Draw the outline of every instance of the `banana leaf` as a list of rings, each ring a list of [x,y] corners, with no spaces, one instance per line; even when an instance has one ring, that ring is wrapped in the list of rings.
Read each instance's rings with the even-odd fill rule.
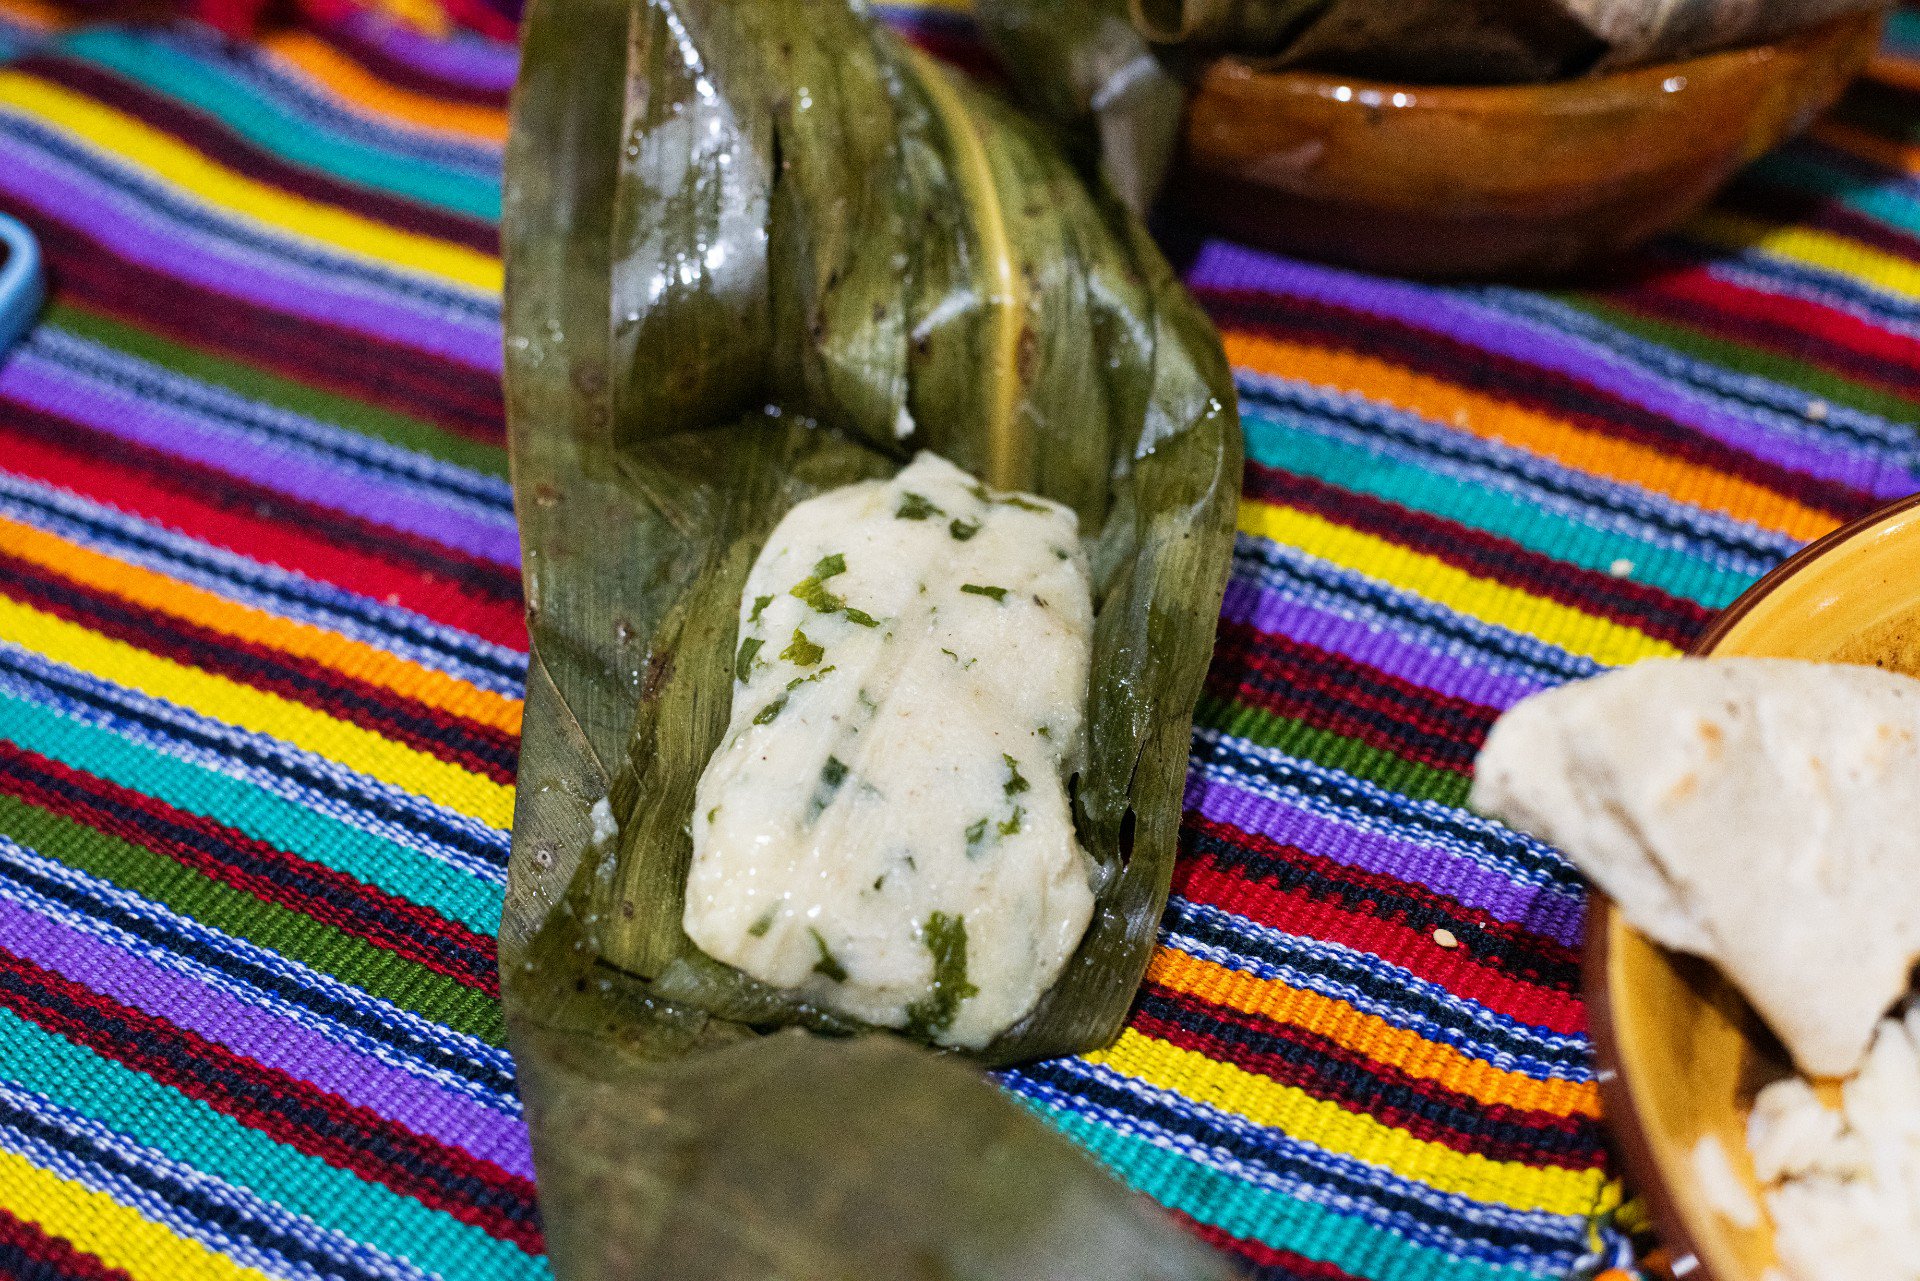
[[[1237,417],[1219,342],[1137,225],[1105,190],[1089,190],[1041,129],[906,50],[842,0],[538,0],[529,15],[506,171],[507,394],[532,648],[512,859],[499,943],[503,998],[533,1137],[548,1245],[562,1281],[647,1277],[1223,1278],[1219,1263],[955,1056],[839,1024],[691,953],[678,929],[693,785],[727,717],[737,600],[746,569],[781,513],[824,488],[892,471],[919,447],[936,448],[995,483],[1046,492],[1079,511],[1097,572],[1096,679],[1076,820],[1106,877],[1090,938],[1042,1008],[984,1056],[990,1062],[1091,1048],[1114,1036],[1145,966],[1170,875],[1191,716],[1224,580],[1241,459]]]
[[[1172,71],[1163,66],[1130,18],[1127,0],[976,0],[973,11],[977,23],[1028,105],[1097,156],[1101,175],[1133,212],[1144,215],[1160,189],[1176,152],[1184,108],[1184,89]]]

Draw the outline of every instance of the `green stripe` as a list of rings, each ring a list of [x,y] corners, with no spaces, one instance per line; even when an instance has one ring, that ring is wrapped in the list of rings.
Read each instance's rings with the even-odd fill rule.
[[[124,30],[97,28],[62,37],[54,46],[58,52],[93,63],[163,95],[187,103],[214,117],[248,140],[289,160],[354,182],[493,223],[500,218],[499,182],[435,163],[421,156],[393,152],[341,134],[275,100],[256,86],[181,49],[162,46]]]
[[[1753,582],[1748,576],[1720,569],[1689,553],[1658,546],[1622,532],[1596,528],[1527,502],[1504,491],[1473,485],[1363,448],[1314,434],[1310,424],[1296,424],[1250,412],[1243,414],[1249,458],[1265,466],[1312,478],[1488,532],[1554,559],[1606,573],[1617,560],[1626,559],[1634,566],[1626,578],[1715,609],[1728,604]]]
[[[295,1150],[139,1072],[68,1041],[0,1007],[0,1057],[11,1080],[167,1156],[305,1216],[316,1223],[454,1281],[530,1281],[550,1275],[544,1261],[413,1199]]]
[[[1638,337],[1674,348],[1699,360],[1803,390],[1814,399],[1855,408],[1902,424],[1920,420],[1920,402],[1849,379],[1820,366],[1788,357],[1768,349],[1716,338],[1693,328],[1654,319],[1579,294],[1557,294],[1553,297]]]
[[[350,429],[474,470],[503,477],[509,474],[504,447],[464,437],[420,420],[275,375],[263,369],[177,344],[147,331],[67,304],[55,303],[49,306],[43,320],[64,330],[195,379],[225,388],[246,397],[322,422]]]
[[[499,1004],[483,993],[297,911],[264,901],[176,863],[167,857],[7,795],[0,795],[0,833],[87,873],[162,904],[209,927],[256,944],[422,1016],[498,1046],[505,1044]]]
[[[20,699],[0,694],[0,735],[69,766],[171,804],[436,911],[488,937],[497,932],[502,891],[417,850],[377,836],[221,772],[196,765]]]
[[[1330,1264],[1355,1277],[1392,1281],[1507,1281],[1558,1276],[1458,1257],[1415,1242],[1352,1217],[1242,1181],[1135,1136],[1122,1133],[1084,1116],[1024,1097],[1019,1101],[1107,1165],[1123,1182],[1161,1204],[1234,1236]]]
[[[1409,797],[1436,801],[1454,807],[1464,807],[1470,785],[1466,776],[1407,759],[1351,738],[1258,708],[1242,706],[1209,693],[1201,697],[1195,716],[1201,724],[1272,749],[1362,778]]]

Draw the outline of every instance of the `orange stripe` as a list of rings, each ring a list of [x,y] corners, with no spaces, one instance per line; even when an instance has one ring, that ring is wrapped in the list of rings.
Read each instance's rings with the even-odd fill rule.
[[[1689,505],[1707,507],[1807,541],[1837,526],[1836,519],[1755,483],[1663,454],[1658,450],[1569,425],[1551,417],[1372,357],[1335,350],[1287,343],[1262,336],[1230,332],[1222,336],[1229,361],[1272,376],[1336,388],[1553,459],[1576,469],[1669,496]]]
[[[1874,56],[1864,73],[1867,78],[1881,81],[1901,88],[1920,89],[1920,66],[1901,58],[1882,55]]]
[[[1598,1117],[1600,1108],[1594,1084],[1537,1078],[1503,1070],[1357,1010],[1344,1002],[1215,964],[1172,949],[1158,949],[1147,973],[1151,981],[1214,1005],[1283,1022],[1324,1037],[1367,1058],[1484,1103],[1561,1116]]]
[[[1881,166],[1907,172],[1920,171],[1920,146],[1902,143],[1832,119],[1826,119],[1818,122],[1809,129],[1809,136],[1832,147]]]
[[[88,588],[108,593],[136,605],[321,664],[343,674],[392,691],[414,701],[514,735],[521,729],[521,702],[471,686],[451,676],[319,627],[288,620],[152,571],[126,563],[27,525],[0,518],[0,549]]]
[[[378,78],[318,37],[303,32],[291,31],[267,36],[262,45],[353,105],[424,128],[460,134],[483,141],[503,143],[508,129],[505,110],[468,103],[451,103],[407,90]]]

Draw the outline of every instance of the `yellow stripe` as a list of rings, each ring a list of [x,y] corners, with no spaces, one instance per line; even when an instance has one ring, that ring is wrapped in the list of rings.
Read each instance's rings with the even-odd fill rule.
[[[298,197],[230,170],[168,135],[106,105],[22,73],[0,71],[0,103],[52,123],[135,169],[148,171],[239,218],[256,221],[395,268],[428,274],[481,291],[498,292],[503,282],[500,260],[456,244],[402,231],[337,208]]]
[[[219,721],[284,741],[504,830],[511,824],[514,789],[298,703],[155,655],[0,596],[0,637],[114,684],[129,687]]]
[[[1860,242],[1828,232],[1795,226],[1771,223],[1726,212],[1710,211],[1687,223],[1688,234],[1728,248],[1756,247],[1769,255],[1870,281],[1875,288],[1914,298],[1920,298],[1920,267],[1908,260],[1869,247]]]
[[[1113,1047],[1086,1057],[1145,1083],[1224,1110],[1339,1155],[1384,1167],[1396,1175],[1443,1191],[1516,1208],[1566,1215],[1584,1215],[1598,1202],[1605,1179],[1601,1171],[1532,1166],[1465,1153],[1412,1135],[1270,1079],[1127,1029]]]
[[[10,1212],[141,1281],[267,1281],[266,1275],[179,1235],[99,1191],[41,1169],[14,1152],[0,1151],[0,1201]]]
[[[1250,501],[1241,503],[1238,525],[1242,532],[1298,548],[1480,620],[1532,636],[1607,665],[1621,665],[1649,657],[1677,655],[1677,648],[1639,631],[1500,583],[1473,576],[1443,561],[1292,508]]]
[[[241,604],[166,575],[107,556],[31,526],[0,518],[0,549],[72,581],[219,632],[320,663],[353,678],[389,689],[407,698],[517,735],[522,727],[521,701],[478,688],[457,678],[323,628],[294,621]]]

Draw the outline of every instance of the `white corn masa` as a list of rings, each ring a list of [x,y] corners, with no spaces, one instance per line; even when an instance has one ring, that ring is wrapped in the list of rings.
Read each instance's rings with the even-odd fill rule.
[[[796,506],[778,525],[750,572],[743,597],[730,728],[699,781],[684,926],[698,948],[752,976],[874,1025],[905,1027],[948,1045],[978,1048],[1025,1015],[1058,977],[1092,916],[1091,861],[1077,843],[1065,782],[1083,756],[1092,626],[1090,575],[1071,510],[1030,496],[993,493],[949,461],[925,452],[890,481],[848,485]]]
[[[1920,797],[1920,681],[1874,668],[1755,658],[1651,660],[1534,696],[1509,709],[1495,725],[1477,761],[1471,801],[1476,809],[1557,845],[1620,906],[1630,922],[1666,947],[1708,957],[1740,988],[1808,1074],[1839,1077],[1857,1069],[1884,1014],[1905,994],[1920,947],[1920,842],[1914,835],[1915,806]]]
[[[1804,1078],[1794,1076],[1767,1086],[1758,1097],[1748,1125],[1748,1144],[1774,1226],[1777,1253],[1791,1281],[1920,1281],[1920,1045],[1920,1006],[1901,1018],[1883,1020],[1862,1070],[1842,1086],[1842,1107],[1828,1108]]]

